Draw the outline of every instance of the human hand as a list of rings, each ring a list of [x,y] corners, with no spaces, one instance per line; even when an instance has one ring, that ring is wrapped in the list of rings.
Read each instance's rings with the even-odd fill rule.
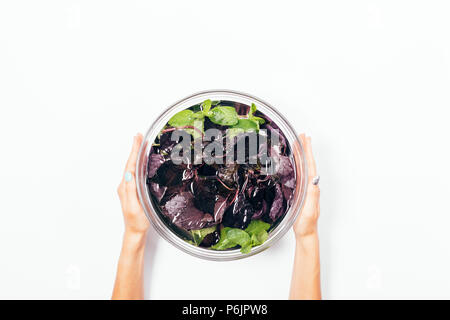
[[[132,149],[128,160],[126,166],[122,180],[117,190],[121,203],[124,219],[126,232],[141,234],[145,234],[150,225],[138,198],[135,175],[136,167],[136,163],[140,146],[143,140],[143,136],[139,133],[134,137]]]
[[[313,157],[311,143],[311,138],[301,134],[299,137],[304,148],[306,161],[308,169],[308,184],[306,190],[306,196],[305,201],[300,213],[295,222],[293,227],[296,238],[298,240],[310,235],[316,235],[317,231],[317,223],[320,212],[320,190],[318,185],[314,185],[312,181],[315,176],[317,175],[315,161]],[[294,157],[299,157],[299,148],[295,148],[294,153]]]

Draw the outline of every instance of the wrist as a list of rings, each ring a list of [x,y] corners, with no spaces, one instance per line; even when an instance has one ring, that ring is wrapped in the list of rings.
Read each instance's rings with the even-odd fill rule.
[[[125,229],[123,240],[124,247],[133,248],[143,248],[145,245],[146,241],[146,237],[147,231],[137,231],[135,230]]]
[[[311,243],[314,243],[318,241],[318,234],[316,229],[306,234],[298,235],[296,235],[296,245],[299,246],[303,246],[307,245]]]

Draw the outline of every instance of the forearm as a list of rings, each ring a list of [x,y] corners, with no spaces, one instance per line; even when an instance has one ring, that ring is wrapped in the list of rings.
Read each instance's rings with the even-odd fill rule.
[[[321,299],[320,276],[320,264],[319,241],[317,232],[300,238],[296,240],[296,245],[294,263],[294,268],[291,282],[290,299],[303,299],[314,300]]]
[[[124,235],[123,243],[117,269],[116,279],[113,292],[112,299],[144,299],[143,280],[144,256],[146,237],[146,233],[135,233],[126,231]]]

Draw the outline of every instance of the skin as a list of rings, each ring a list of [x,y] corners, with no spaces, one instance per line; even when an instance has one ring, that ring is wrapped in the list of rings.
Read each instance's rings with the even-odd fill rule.
[[[117,268],[116,278],[112,296],[112,299],[121,299],[128,300],[144,298],[143,285],[144,256],[146,241],[146,235],[150,225],[138,198],[135,176],[137,156],[144,137],[138,133],[134,138],[131,152],[122,177],[129,171],[132,175],[132,181],[127,181],[123,178],[117,190],[121,203],[125,226],[122,247]],[[305,149],[307,163],[309,170],[309,183],[307,187],[307,194],[304,205],[293,227],[296,240],[295,258],[289,299],[321,299],[320,276],[319,245],[317,231],[317,221],[320,209],[319,205],[320,189],[312,184],[311,179],[316,175],[315,164],[312,154],[311,139],[300,134],[300,138]],[[299,157],[299,146],[294,146],[294,157]]]
[[[294,264],[289,298],[297,300],[300,299],[317,300],[321,299],[319,241],[317,229],[317,223],[320,212],[320,190],[318,186],[312,184],[313,177],[317,175],[315,161],[313,157],[311,143],[311,138],[302,134],[299,138],[304,146],[305,156],[308,168],[308,178],[307,193],[303,207],[293,227],[296,241]],[[294,157],[299,157],[299,149],[298,146],[294,149]]]
[[[141,144],[143,140],[143,136],[139,134],[134,137],[132,149],[124,171],[123,177],[128,170],[132,175],[132,180],[128,182],[123,178],[117,190],[121,203],[125,226],[122,247],[118,264],[116,278],[112,296],[112,299],[144,299],[143,284],[144,255],[146,240],[146,235],[150,225],[148,220],[138,199],[135,176],[137,155]]]

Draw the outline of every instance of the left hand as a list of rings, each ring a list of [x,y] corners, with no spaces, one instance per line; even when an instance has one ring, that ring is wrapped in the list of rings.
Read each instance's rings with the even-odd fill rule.
[[[309,235],[313,235],[317,233],[317,223],[320,213],[320,191],[319,186],[312,183],[313,178],[317,175],[315,161],[312,152],[311,139],[303,134],[299,137],[304,148],[306,161],[308,168],[308,183],[306,192],[307,192],[304,204],[302,209],[294,224],[294,231],[297,241]],[[297,148],[295,156],[299,156]]]

